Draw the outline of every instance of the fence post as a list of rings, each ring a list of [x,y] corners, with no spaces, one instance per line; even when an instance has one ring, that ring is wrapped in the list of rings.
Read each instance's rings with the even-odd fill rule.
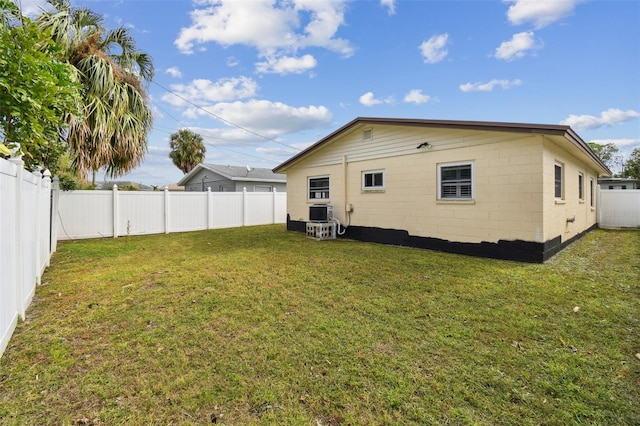
[[[243,191],[242,212],[242,226],[246,226],[246,225],[248,221],[248,212],[247,203],[248,205],[247,199],[248,201],[247,191],[246,187],[243,187]]]
[[[207,186],[207,199],[206,203],[207,203],[206,209],[207,219],[207,229],[212,229],[213,225],[213,198],[212,193],[210,185],[208,188]]]
[[[51,203],[51,216],[50,249],[50,253],[56,252],[57,248],[57,237],[58,227],[59,213],[58,209],[59,203],[59,195],[60,185],[58,176],[54,176],[52,184]]]
[[[164,191],[164,228],[165,234],[169,233],[169,201],[169,190],[168,186],[165,186]]]
[[[15,283],[12,284],[16,287],[17,306],[20,317],[24,322],[25,318],[26,308],[24,304],[24,283],[23,244],[23,240],[22,235],[23,231],[22,208],[22,197],[24,162],[20,157],[14,157],[9,160],[17,166],[16,175],[15,222],[15,242],[14,244],[16,256],[16,265]]]
[[[35,258],[32,266],[36,277],[36,285],[41,285],[40,269],[41,261],[41,250],[40,245],[42,229],[40,217],[42,207],[41,203],[42,181],[43,181],[41,173],[36,171],[31,173],[36,177],[35,188],[35,212],[34,217],[36,222],[35,225]]]
[[[272,193],[272,224],[275,224],[276,222],[277,204],[276,206],[277,200],[277,190],[274,185],[274,187]]]
[[[118,236],[119,221],[118,212],[118,188],[117,184],[113,184],[113,204],[112,202],[113,209],[113,238],[117,238]]]
[[[597,215],[597,224],[599,228],[602,222],[602,218],[601,197],[601,188],[599,184],[597,186],[596,211]]]
[[[48,200],[49,200],[48,211],[40,214],[48,214],[48,228],[44,231],[48,237],[47,241],[48,241],[47,247],[48,251],[45,255],[44,267],[50,267],[51,248],[50,239],[52,227],[51,218],[51,200],[52,188],[51,173],[47,168],[44,172],[44,178],[49,190],[47,194]],[[43,240],[44,238],[42,235],[41,237]]]

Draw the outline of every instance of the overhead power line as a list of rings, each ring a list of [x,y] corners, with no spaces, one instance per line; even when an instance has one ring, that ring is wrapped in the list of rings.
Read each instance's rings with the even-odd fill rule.
[[[248,157],[255,158],[262,161],[277,164],[278,161],[259,156],[254,155],[246,153],[241,153],[227,148],[223,148],[218,144],[213,143],[207,140],[212,139],[211,137],[199,135],[203,138],[203,142],[208,145],[217,150],[222,154],[230,158],[240,165],[244,163],[228,153],[229,152],[233,152],[233,153]],[[150,102],[154,105],[169,117],[175,121],[184,128],[188,128],[189,126],[173,116],[161,106],[156,102],[152,101]],[[154,128],[163,132],[170,135],[173,134],[173,129],[168,127],[154,125]]]
[[[173,91],[154,81],[151,81],[156,85],[162,89],[175,96],[196,108],[213,117],[223,122],[228,125],[239,129],[263,139],[286,147],[298,151],[302,150],[300,149],[278,141],[272,138],[263,135],[259,133],[247,128],[232,122],[198,105]]]

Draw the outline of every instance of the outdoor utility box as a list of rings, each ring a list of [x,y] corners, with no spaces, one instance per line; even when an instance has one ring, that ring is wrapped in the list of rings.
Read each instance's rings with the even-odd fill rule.
[[[323,240],[336,239],[336,235],[337,231],[336,223],[332,222],[306,222],[306,231],[307,237],[317,240]]]
[[[309,222],[330,222],[333,218],[332,206],[324,204],[314,204],[309,207]]]

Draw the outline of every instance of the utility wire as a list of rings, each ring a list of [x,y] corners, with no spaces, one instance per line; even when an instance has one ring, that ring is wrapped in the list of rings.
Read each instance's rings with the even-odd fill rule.
[[[243,156],[255,158],[259,160],[268,162],[276,164],[279,163],[278,161],[246,153],[237,152],[227,148],[223,148],[219,145],[207,141],[207,139],[214,139],[209,137],[203,136],[203,142],[207,145],[211,146],[219,151],[224,155],[229,157],[233,160],[239,164],[244,163],[226,152],[232,152]],[[169,117],[175,121],[184,128],[190,127],[186,125],[181,121],[173,116],[157,103],[153,101],[150,102],[154,105]],[[163,126],[154,126],[155,129],[162,132],[170,135],[173,133],[171,128]]]
[[[167,88],[154,81],[151,81],[156,85],[169,93],[170,93],[198,109],[231,126],[237,128],[254,135],[258,137],[277,144],[285,146],[289,148],[297,151],[301,151],[301,149],[297,148],[268,137],[242,126],[225,119],[218,115],[196,104],[182,96]]]

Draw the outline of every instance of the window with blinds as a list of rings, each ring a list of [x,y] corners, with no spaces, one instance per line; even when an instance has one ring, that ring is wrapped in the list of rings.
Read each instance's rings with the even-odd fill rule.
[[[473,198],[473,163],[459,163],[448,165],[438,165],[439,175],[439,199],[469,199]]]

